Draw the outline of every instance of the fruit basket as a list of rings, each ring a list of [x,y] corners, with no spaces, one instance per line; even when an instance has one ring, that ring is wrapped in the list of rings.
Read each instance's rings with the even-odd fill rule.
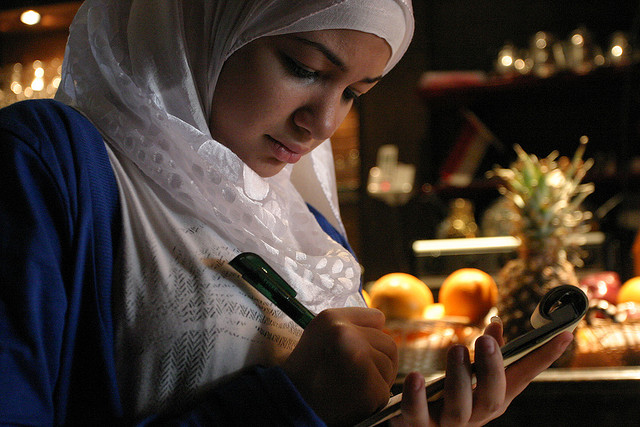
[[[576,367],[640,366],[640,318],[638,318],[639,306],[634,304],[615,306],[607,306],[606,302],[601,301],[590,310],[586,320],[576,331],[575,350],[570,365]]]
[[[436,320],[391,320],[386,324],[387,331],[394,339],[398,347],[399,353],[399,369],[398,376],[400,380],[410,372],[417,371],[427,377],[440,373],[446,369],[446,353],[450,346],[456,344],[464,344],[473,352],[473,343],[482,331],[477,327],[452,319],[443,318]]]

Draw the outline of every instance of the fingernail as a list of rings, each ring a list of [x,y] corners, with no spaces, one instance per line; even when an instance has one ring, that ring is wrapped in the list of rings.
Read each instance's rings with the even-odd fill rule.
[[[477,342],[477,346],[478,346],[480,351],[488,355],[493,355],[496,350],[496,344],[494,339],[488,336],[482,336],[478,338]]]
[[[423,378],[425,378],[421,375],[414,375],[412,379],[411,378],[411,382],[410,386],[413,391],[418,391],[422,388],[423,384]]]
[[[452,358],[454,362],[459,364],[464,362],[465,356],[465,349],[463,345],[457,344],[453,346],[452,347],[450,351],[450,357]]]
[[[491,323],[496,323],[500,325],[502,325],[503,324],[502,319],[498,316],[492,316],[490,320]]]

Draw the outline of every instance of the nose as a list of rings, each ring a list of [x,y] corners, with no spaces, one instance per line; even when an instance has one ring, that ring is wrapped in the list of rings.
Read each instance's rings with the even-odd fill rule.
[[[350,108],[350,103],[346,103],[342,101],[342,95],[333,93],[328,91],[325,91],[315,96],[302,106],[295,111],[293,118],[295,124],[301,131],[305,133],[304,137],[316,140],[324,140],[332,136],[335,131],[344,119]]]

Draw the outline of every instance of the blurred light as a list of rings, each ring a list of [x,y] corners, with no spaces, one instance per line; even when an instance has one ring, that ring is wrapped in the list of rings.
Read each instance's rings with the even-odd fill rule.
[[[623,53],[623,49],[621,46],[617,45],[616,45],[611,48],[611,54],[616,57],[620,57]]]
[[[512,65],[513,61],[513,58],[510,56],[506,55],[502,57],[501,60],[502,65],[507,67]]]
[[[514,67],[518,70],[522,70],[524,69],[526,64],[524,60],[519,58],[514,63]]]
[[[31,84],[31,89],[35,91],[39,91],[43,90],[45,86],[44,84],[44,80],[41,78],[35,78]]]
[[[42,78],[44,75],[44,69],[41,67],[39,67],[35,69],[34,72],[35,77],[40,78]]]
[[[22,85],[19,83],[14,81],[14,82],[11,83],[10,88],[13,93],[16,94],[16,95],[21,93],[22,91]]]
[[[41,16],[39,13],[33,10],[27,10],[21,14],[20,19],[21,22],[27,25],[34,25],[40,22]]]
[[[538,38],[535,42],[535,44],[538,49],[542,49],[546,48],[547,44],[546,40],[543,38]]]
[[[580,34],[574,34],[571,38],[571,43],[574,45],[579,46],[584,44],[584,39],[582,35]]]

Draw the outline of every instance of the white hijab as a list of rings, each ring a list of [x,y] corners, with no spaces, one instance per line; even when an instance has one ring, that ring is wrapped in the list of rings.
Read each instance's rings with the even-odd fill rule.
[[[161,0],[85,0],[70,29],[62,81],[55,98],[78,109],[97,127],[109,145],[134,162],[138,168],[193,214],[218,232],[232,251],[251,251],[262,255],[297,290],[302,301],[317,312],[328,306],[358,305],[359,265],[352,256],[330,238],[319,238],[318,225],[306,207],[305,201],[318,208],[337,229],[345,233],[339,214],[331,148],[328,140],[293,167],[288,166],[274,177],[262,179],[225,146],[212,139],[207,124],[216,82],[225,60],[244,44],[262,36],[323,29],[353,29],[373,33],[385,39],[393,49],[385,73],[397,63],[408,47],[414,27],[410,0]]]

